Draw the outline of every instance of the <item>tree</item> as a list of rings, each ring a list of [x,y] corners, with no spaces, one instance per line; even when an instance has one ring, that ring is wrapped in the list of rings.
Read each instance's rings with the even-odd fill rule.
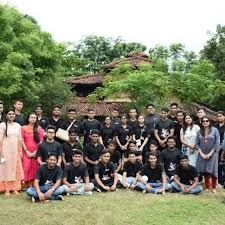
[[[17,10],[6,5],[0,5],[0,68],[0,92],[1,98],[7,106],[11,105],[14,100],[19,98],[24,100],[25,104],[26,110],[31,110],[34,108],[34,104],[41,101],[44,106],[49,105],[53,102],[54,96],[64,102],[67,101],[71,94],[68,86],[62,83],[62,85],[58,85],[62,78],[66,68],[62,65],[63,60],[64,46],[60,44],[56,44],[52,39],[51,35],[42,31],[34,19],[26,15],[21,14]],[[53,87],[46,92],[46,86],[48,85]],[[53,95],[57,92],[57,96]],[[51,99],[47,97],[51,95]]]
[[[176,60],[180,59],[183,55],[184,51],[184,45],[180,43],[173,43],[175,44],[171,44],[169,47],[169,54],[171,59]]]

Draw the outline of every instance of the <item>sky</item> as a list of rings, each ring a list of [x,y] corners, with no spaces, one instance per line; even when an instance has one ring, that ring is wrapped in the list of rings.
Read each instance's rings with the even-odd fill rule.
[[[44,31],[51,33],[54,39],[58,42],[77,42],[87,35],[95,35],[115,38],[120,37],[127,42],[139,42],[146,45],[148,48],[160,44],[168,46],[173,43],[183,43],[188,51],[192,50],[196,52],[202,49],[206,42],[216,30],[217,24],[225,25],[225,0],[130,0],[52,0],[0,0],[0,2],[9,4],[17,8],[20,12],[33,16]]]

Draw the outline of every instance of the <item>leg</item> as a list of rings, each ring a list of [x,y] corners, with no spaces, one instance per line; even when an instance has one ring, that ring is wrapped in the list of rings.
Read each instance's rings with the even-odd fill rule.
[[[135,178],[133,177],[128,177],[127,176],[126,181],[128,185],[129,188],[134,182]]]
[[[208,173],[204,173],[205,187],[206,189],[210,189],[210,177]]]
[[[171,184],[173,189],[178,192],[181,192],[182,191],[180,187],[176,182],[172,182]]]
[[[203,189],[201,185],[197,185],[197,186],[191,189],[189,193],[192,194],[194,194],[199,193],[203,191]]]
[[[211,175],[212,183],[212,188],[213,192],[215,192],[217,185],[217,178],[213,175]]]
[[[57,197],[65,192],[65,186],[63,185],[59,186],[52,194],[52,200],[55,200]]]

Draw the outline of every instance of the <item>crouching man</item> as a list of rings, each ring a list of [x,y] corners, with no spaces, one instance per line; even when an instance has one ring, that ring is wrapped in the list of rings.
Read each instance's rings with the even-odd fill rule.
[[[171,183],[174,190],[182,193],[186,193],[195,194],[200,193],[203,189],[201,185],[199,185],[199,181],[198,174],[196,168],[190,165],[189,164],[188,156],[186,155],[181,155],[179,158],[180,164],[176,167],[173,180],[175,181]]]
[[[79,150],[74,150],[72,158],[73,162],[65,167],[63,177],[63,183],[65,187],[65,192],[68,194],[81,195],[86,194],[91,195],[94,187],[93,183],[90,183],[89,180],[88,170],[86,164],[82,163],[82,152]]]
[[[34,181],[34,187],[31,187],[27,189],[26,193],[30,196],[32,197],[32,202],[34,202],[39,201],[43,203],[47,200],[63,200],[63,198],[61,194],[63,194],[65,190],[65,186],[61,186],[61,181],[63,173],[61,167],[57,165],[57,157],[54,153],[50,153],[47,160],[47,164],[45,164],[41,165],[36,174],[36,177]]]
[[[110,152],[107,150],[103,150],[101,154],[100,160],[98,164],[96,165],[94,169],[95,177],[95,183],[96,189],[98,192],[107,191],[107,192],[112,191],[116,191],[116,189],[118,182],[118,175],[116,172],[116,168],[114,164],[110,161]]]
[[[157,162],[157,157],[155,153],[150,153],[148,157],[148,163],[144,166],[139,174],[138,179],[139,182],[137,183],[136,187],[139,189],[143,190],[143,192],[153,193],[158,194],[160,193],[164,195],[167,190],[171,189],[171,184],[167,183],[167,177],[163,167],[162,164],[158,163]]]

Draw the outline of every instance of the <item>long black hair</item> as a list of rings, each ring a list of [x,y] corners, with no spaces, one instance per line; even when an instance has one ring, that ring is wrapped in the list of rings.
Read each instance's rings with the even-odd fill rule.
[[[8,122],[7,115],[9,112],[14,112],[15,114],[15,109],[13,108],[9,108],[11,109],[6,110],[6,117],[4,122],[6,127],[5,132],[5,136],[7,137],[8,126]]]
[[[184,134],[188,126],[185,121],[186,117],[188,116],[192,119],[191,128],[192,129],[194,125],[194,123],[193,118],[191,114],[186,114],[184,117],[183,130],[183,132]]]
[[[40,141],[40,139],[38,131],[38,123],[36,119],[36,123],[35,121],[33,128],[33,133],[34,141],[37,143],[41,142]],[[36,115],[37,117],[36,113],[32,112],[27,116],[25,124],[28,125],[29,123],[29,117],[32,115]]]
[[[212,127],[212,123],[210,119],[206,116],[202,117],[201,121],[200,132],[203,137],[205,137],[205,130],[203,126],[203,122],[201,122],[205,119],[209,120],[209,134],[210,132]]]

